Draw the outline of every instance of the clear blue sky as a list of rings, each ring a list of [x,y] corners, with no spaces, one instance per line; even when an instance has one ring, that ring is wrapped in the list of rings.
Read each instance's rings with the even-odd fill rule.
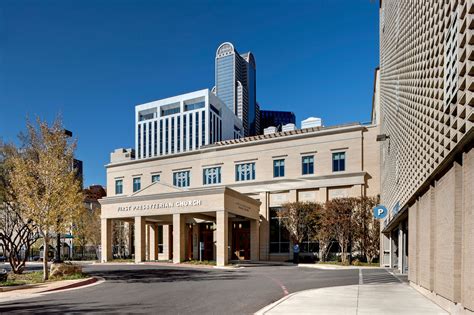
[[[298,122],[309,116],[322,117],[325,125],[370,120],[374,70],[378,63],[378,1],[361,0],[267,1],[84,1],[37,1],[5,0],[0,2],[0,137],[5,141],[16,141],[17,134],[25,129],[25,118],[38,116],[51,122],[60,112],[66,128],[72,131],[78,140],[77,158],[84,161],[85,184],[105,184],[105,165],[109,159],[109,153],[118,147],[134,147],[134,106],[158,99],[213,86],[215,50],[221,42],[232,41],[239,52],[253,51],[257,66],[257,99],[263,109],[290,110],[295,112]]]

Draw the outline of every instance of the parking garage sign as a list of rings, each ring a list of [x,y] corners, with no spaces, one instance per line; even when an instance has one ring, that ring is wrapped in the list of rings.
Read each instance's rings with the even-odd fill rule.
[[[374,217],[377,219],[381,219],[385,218],[388,213],[388,211],[386,207],[382,205],[377,205],[373,210]]]

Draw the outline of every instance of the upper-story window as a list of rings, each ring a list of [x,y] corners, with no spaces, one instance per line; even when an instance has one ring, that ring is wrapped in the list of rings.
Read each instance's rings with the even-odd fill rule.
[[[203,101],[199,102],[197,102],[189,104],[185,104],[184,106],[184,110],[187,111],[193,110],[200,109],[205,107],[205,102]]]
[[[152,175],[151,180],[152,183],[160,181],[160,175],[158,174],[154,174],[156,175]]]
[[[123,192],[123,180],[121,179],[117,179],[119,180],[115,180],[115,193],[116,195],[124,193]]]
[[[273,160],[273,177],[284,177],[285,175],[285,160],[283,159]]]
[[[332,158],[333,164],[332,169],[333,167],[333,172],[344,171],[345,171],[345,152],[338,152],[332,154]]]
[[[256,176],[255,163],[253,162],[254,163],[249,163],[239,164],[235,166],[236,171],[235,174],[235,180],[238,181],[255,180]]]
[[[141,178],[139,177],[135,177],[137,178],[133,178],[133,192],[135,192],[141,189]]]
[[[181,171],[173,173],[173,185],[177,187],[189,187],[190,185],[190,171]]]
[[[302,159],[302,175],[314,174],[314,156],[312,155],[310,156],[303,156]]]
[[[222,183],[221,182],[221,167],[213,167],[211,168],[207,168],[203,169],[203,185],[216,184]]]

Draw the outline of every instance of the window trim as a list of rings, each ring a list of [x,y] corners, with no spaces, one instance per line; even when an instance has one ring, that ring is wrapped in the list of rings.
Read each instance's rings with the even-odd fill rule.
[[[189,170],[185,170],[181,171],[174,171],[172,174],[172,178],[173,182],[172,182],[174,187],[183,188],[189,188],[191,185],[191,171]],[[175,178],[175,175],[176,177],[178,173],[188,173],[187,181],[187,185],[185,186],[181,186],[177,185],[178,183],[178,178]]]
[[[151,182],[152,184],[156,182],[160,182],[161,180],[161,173],[157,173],[153,174],[152,172],[151,177]],[[158,180],[157,181],[153,181],[154,176],[155,177],[158,176]]]
[[[117,178],[119,179],[115,179],[115,195],[122,195],[123,193],[123,178]],[[117,182],[121,182],[121,191],[119,194],[117,191]]]
[[[133,177],[132,180],[132,189],[133,193],[134,193],[141,190],[141,177]],[[139,184],[139,188],[136,191],[135,188],[135,179],[138,179],[139,181],[138,186]]]
[[[336,152],[330,152],[332,153],[331,158],[331,168],[333,173],[338,173],[345,172],[346,170],[347,152],[348,151],[338,151]],[[344,170],[334,170],[334,155],[336,154],[340,154],[343,153],[344,155]]]
[[[273,178],[284,178],[286,174],[285,173],[285,159],[283,158],[276,158],[278,159],[273,159]],[[275,172],[275,168],[277,167],[275,164],[277,162],[283,162],[283,165],[278,166],[278,176],[277,176]],[[283,175],[281,175],[281,166],[283,169]]]
[[[202,170],[203,177],[203,181],[202,185],[204,186],[221,185],[222,183],[222,167],[220,166],[212,166],[210,167],[204,167]],[[218,169],[217,180],[219,180],[215,183],[206,183],[206,173],[205,175],[206,170],[210,170],[208,169]]]
[[[302,176],[314,176],[315,172],[315,155],[302,155],[301,158],[301,172]],[[312,157],[313,161],[312,160],[313,168],[312,172],[304,173],[304,159],[310,157]]]
[[[252,162],[236,163],[235,166],[235,174],[234,172],[235,177],[236,178],[234,178],[236,182],[242,182],[255,181],[256,179],[256,162],[254,161]],[[242,165],[252,165],[253,163],[253,170],[251,171],[251,175],[253,174],[254,175],[253,178],[249,179],[241,179],[241,178],[240,174],[238,177],[238,167]],[[249,176],[251,177],[253,176]]]

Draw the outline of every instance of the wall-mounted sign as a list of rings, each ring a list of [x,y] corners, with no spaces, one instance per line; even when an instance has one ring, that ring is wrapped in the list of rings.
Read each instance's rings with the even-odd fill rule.
[[[396,215],[399,211],[400,209],[400,204],[397,200],[397,202],[393,208],[392,211],[392,217]]]
[[[382,205],[377,205],[373,210],[374,217],[377,219],[381,219],[385,218],[388,213],[388,211],[386,207]]]
[[[202,204],[201,200],[195,200],[185,200],[173,202],[164,202],[147,204],[143,204],[131,206],[132,205],[126,206],[119,206],[117,210],[117,211],[121,212],[122,211],[137,211],[150,210],[168,208],[179,207],[199,206]]]

